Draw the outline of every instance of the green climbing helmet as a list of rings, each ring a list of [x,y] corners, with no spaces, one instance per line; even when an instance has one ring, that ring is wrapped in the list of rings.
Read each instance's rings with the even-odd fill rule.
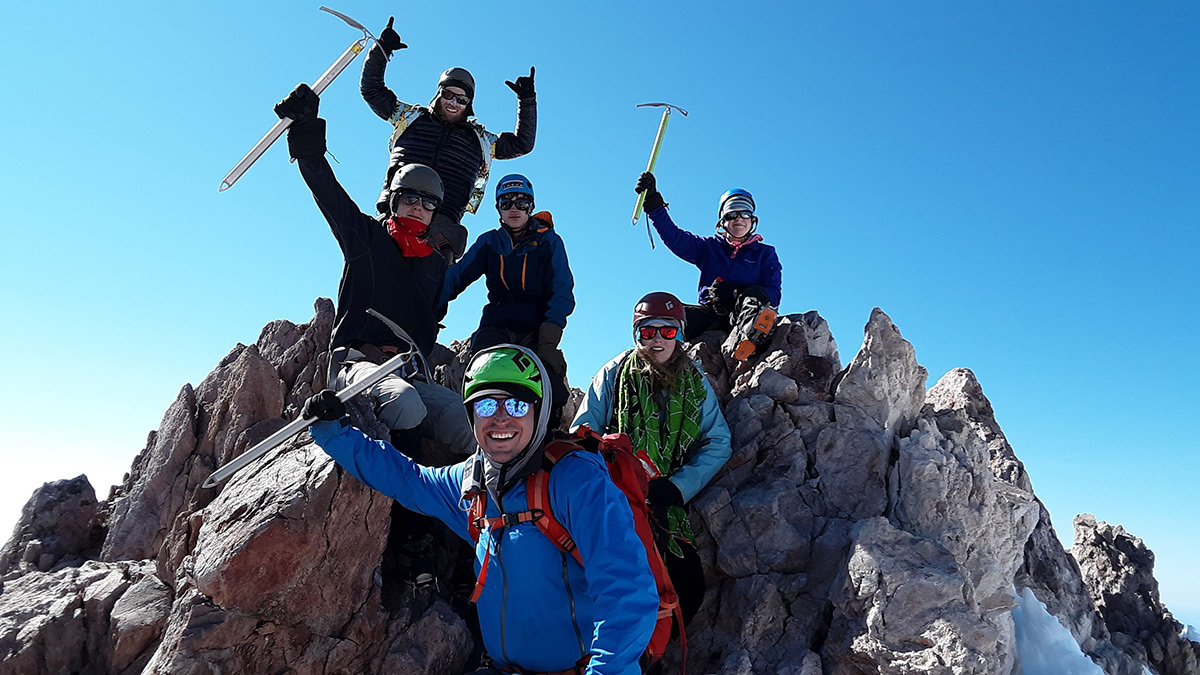
[[[508,396],[532,402],[543,399],[542,374],[536,362],[524,351],[512,345],[502,345],[482,350],[475,355],[467,366],[463,386],[464,402],[468,403],[476,399],[496,395]]]

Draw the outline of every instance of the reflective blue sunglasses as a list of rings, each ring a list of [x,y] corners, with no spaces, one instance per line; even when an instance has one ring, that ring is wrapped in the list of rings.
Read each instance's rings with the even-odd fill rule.
[[[501,401],[495,398],[482,398],[473,402],[474,411],[476,416],[486,418],[492,417],[498,411]],[[530,403],[514,398],[503,399],[504,408],[509,417],[518,418],[523,417],[529,413],[531,407]]]

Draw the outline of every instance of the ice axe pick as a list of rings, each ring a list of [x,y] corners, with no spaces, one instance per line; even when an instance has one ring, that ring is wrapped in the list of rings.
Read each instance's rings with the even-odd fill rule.
[[[650,102],[636,105],[636,107],[662,107],[663,111],[646,171],[651,173],[655,167],[672,109],[677,110],[686,117],[689,113],[682,108],[665,102]],[[632,224],[636,225],[641,216],[645,193],[641,191],[638,195],[632,219]],[[647,223],[648,233],[649,235],[649,223]],[[653,248],[653,240],[651,236],[651,243]]]
[[[340,18],[352,27],[362,31],[363,37],[353,42],[311,87],[312,91],[319,96],[329,85],[365,48],[369,41],[376,39],[362,24],[347,16],[322,5],[319,9]],[[279,120],[223,179],[219,188],[222,192],[231,187],[278,139],[293,122],[289,117]]]

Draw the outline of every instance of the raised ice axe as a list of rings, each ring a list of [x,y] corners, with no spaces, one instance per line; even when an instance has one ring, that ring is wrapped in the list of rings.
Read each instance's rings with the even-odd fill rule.
[[[383,322],[407,344],[410,348],[397,354],[379,366],[364,378],[348,386],[337,392],[337,398],[344,403],[371,387],[393,372],[405,365],[408,360],[419,360],[424,374],[429,379],[428,365],[412,338],[396,324],[373,309],[366,311]],[[316,417],[299,417],[211,474],[201,486],[205,488],[215,487],[249,464],[316,422]]]
[[[338,17],[354,28],[361,30],[364,37],[354,41],[311,87],[312,91],[319,96],[329,85],[366,47],[369,42],[376,39],[363,25],[351,18],[327,7],[321,6],[319,9]],[[279,120],[222,180],[219,191],[224,191],[231,187],[278,139],[293,122],[291,118],[284,118]]]
[[[685,116],[689,115],[687,111],[678,106],[662,102],[653,102],[636,105],[636,107],[660,107],[664,108],[653,146],[651,156],[645,171],[652,172],[656,163],[672,109],[677,110]],[[643,192],[638,194],[632,219],[632,224],[636,225],[641,216],[645,193]],[[650,232],[647,221],[648,236]],[[651,235],[651,243],[653,248],[653,239]]]

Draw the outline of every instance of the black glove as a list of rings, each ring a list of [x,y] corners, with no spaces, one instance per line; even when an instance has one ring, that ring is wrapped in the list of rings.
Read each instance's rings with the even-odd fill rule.
[[[389,17],[389,22],[378,38],[377,42],[384,51],[386,55],[390,57],[395,51],[407,48],[407,45],[401,41],[400,35],[393,29],[394,17]]]
[[[345,405],[337,396],[335,392],[329,389],[325,389],[317,394],[310,397],[305,403],[300,414],[305,418],[314,418],[326,421],[335,421],[340,419],[346,414]]]
[[[519,99],[529,98],[535,96],[534,79],[535,69],[532,65],[528,76],[519,76],[515,82],[505,80],[505,84],[516,93]]]
[[[656,188],[656,180],[653,174],[647,171],[641,174],[634,190],[639,193],[645,192],[645,196],[643,206],[646,213],[653,211],[665,205],[663,198]]]
[[[683,497],[677,486],[668,477],[661,477],[650,480],[649,484],[648,499],[654,519],[664,531],[669,531],[669,519],[668,512],[671,506],[683,507],[684,503]]]
[[[301,83],[286,97],[273,107],[275,112],[281,119],[289,118],[293,120],[288,130],[288,143],[290,156],[295,159],[320,156],[326,152],[325,128],[325,120],[318,118],[319,97],[308,85]]]
[[[319,102],[319,97],[306,83],[301,83],[286,97],[274,106],[274,110],[278,117],[292,119],[294,123],[302,123],[315,120],[318,116]]]
[[[566,364],[564,356],[558,346],[562,336],[563,328],[548,322],[544,322],[539,327],[536,353],[543,364],[556,373],[563,375],[566,371]]]
[[[709,303],[728,311],[732,311],[735,304],[736,286],[731,283],[718,278],[708,287],[708,295]]]

